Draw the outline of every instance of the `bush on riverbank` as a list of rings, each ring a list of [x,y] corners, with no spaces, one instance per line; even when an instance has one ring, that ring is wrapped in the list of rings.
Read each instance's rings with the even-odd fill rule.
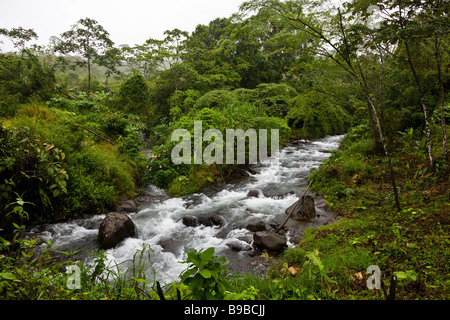
[[[0,199],[2,203],[7,204],[13,202],[17,194],[33,204],[26,207],[30,214],[30,223],[52,221],[85,213],[104,213],[111,209],[120,195],[133,196],[141,182],[144,163],[140,155],[140,141],[134,139],[138,134],[127,115],[120,114],[116,117],[126,122],[120,135],[116,136],[109,133],[103,119],[110,116],[108,112],[99,114],[95,112],[82,115],[47,106],[38,102],[21,106],[14,118],[4,120],[1,127],[2,154],[0,156]],[[3,229],[12,227],[8,208],[1,206],[0,211]],[[115,140],[115,147],[110,143]]]
[[[205,107],[199,110],[189,117],[184,116],[173,123],[168,131],[173,132],[178,129],[183,129],[189,131],[190,137],[191,154],[187,156],[191,164],[174,164],[171,158],[171,150],[178,142],[171,141],[171,134],[167,137],[163,144],[153,149],[154,156],[147,161],[147,168],[145,179],[159,187],[165,188],[171,196],[180,196],[196,192],[210,184],[220,182],[242,170],[242,165],[226,163],[226,129],[255,130],[259,146],[259,129],[267,129],[267,151],[271,152],[271,130],[279,130],[279,140],[282,144],[290,137],[291,131],[284,119],[275,117],[268,117],[264,111],[253,104],[238,102],[229,104],[222,101],[222,105],[216,105],[212,108]],[[201,122],[202,154],[206,147],[211,144],[210,140],[203,140],[204,133],[210,129],[218,129],[222,135],[222,144],[217,147],[222,149],[223,155],[222,159],[223,164],[194,164],[195,145],[194,141],[195,137],[194,126],[195,121]],[[249,143],[247,138],[245,144],[245,163],[249,164]],[[234,156],[236,161],[237,153],[237,143],[234,143]],[[203,101],[203,105],[210,105]]]

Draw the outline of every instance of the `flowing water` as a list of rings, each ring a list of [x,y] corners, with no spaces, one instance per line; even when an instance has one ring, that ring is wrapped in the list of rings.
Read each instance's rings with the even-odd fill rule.
[[[142,203],[138,212],[129,214],[137,229],[136,237],[126,239],[115,248],[106,251],[109,262],[126,268],[136,251],[146,245],[150,247],[152,267],[148,272],[154,272],[161,282],[175,281],[187,265],[178,263],[186,258],[186,250],[214,247],[217,255],[224,255],[230,263],[226,266],[232,270],[247,272],[262,272],[264,268],[257,260],[259,255],[252,249],[253,233],[244,228],[251,222],[264,221],[268,228],[273,221],[281,223],[286,219],[285,210],[297,200],[307,186],[307,178],[312,168],[316,168],[330,155],[329,151],[337,149],[343,136],[329,136],[324,138],[310,141],[298,141],[281,150],[276,156],[278,161],[255,165],[247,177],[205,189],[201,192],[180,198],[170,198],[165,191],[150,185],[143,194],[148,201]],[[31,230],[28,235],[51,240],[53,249],[67,252],[79,250],[83,253],[96,249],[98,245],[96,238],[99,224],[106,215],[101,215],[86,219],[82,219],[69,222],[39,226]],[[316,198],[316,211],[318,216],[310,222],[299,223],[287,232],[288,245],[292,246],[301,231],[309,227],[322,225],[333,220],[333,215],[325,210],[322,201]],[[186,215],[199,217],[212,215],[220,218],[223,226],[201,226],[193,227],[184,225],[182,220]],[[249,190],[258,190],[258,197],[247,196]],[[243,250],[237,251],[236,246]]]

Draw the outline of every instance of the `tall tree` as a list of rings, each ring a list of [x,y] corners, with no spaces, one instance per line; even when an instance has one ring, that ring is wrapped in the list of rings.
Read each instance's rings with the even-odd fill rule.
[[[88,75],[88,89],[87,93],[88,99],[90,98],[91,84],[91,66],[95,64],[106,67],[110,70],[114,70],[116,61],[113,53],[118,51],[113,48],[114,43],[109,37],[109,33],[96,21],[89,18],[80,19],[76,24],[72,26],[71,30],[65,32],[61,34],[61,39],[56,44],[54,50],[64,55],[72,53],[80,55],[84,59],[75,61],[75,65],[79,67],[87,67]]]
[[[34,37],[34,39],[38,39],[38,35],[36,33],[33,29],[25,29],[21,27],[17,27],[19,28],[13,28],[10,30],[8,30],[4,28],[0,28],[0,35],[2,35],[9,39],[13,44],[15,48],[19,50],[22,54],[23,56],[23,51],[25,50],[26,44],[27,42],[32,40]]]
[[[450,11],[450,2],[445,0],[425,2],[423,10],[420,13],[420,18],[425,25],[427,33],[430,35],[431,41],[433,43],[431,52],[435,59],[439,88],[440,116],[441,114],[441,125],[443,137],[443,155],[447,165],[448,170],[450,170],[450,160],[448,152],[448,144],[446,124],[445,113],[445,94],[442,65],[442,62],[449,45],[448,35],[450,32],[450,24],[448,16]]]
[[[434,167],[434,161],[432,140],[431,133],[430,111],[428,106],[425,100],[424,90],[413,60],[410,47],[412,38],[408,33],[408,28],[410,28],[410,22],[408,25],[408,19],[411,15],[411,11],[417,9],[410,7],[406,9],[404,4],[400,1],[398,5],[399,6],[398,15],[398,26],[402,32],[401,37],[406,50],[408,64],[409,64],[415,80],[424,114],[426,139],[427,142],[428,156],[430,167]]]
[[[406,61],[412,74],[421,106],[423,111],[425,128],[425,133],[428,155],[429,168],[434,169],[434,157],[431,124],[431,109],[429,103],[426,98],[426,91],[424,87],[424,80],[421,74],[416,52],[427,39],[438,39],[439,35],[447,35],[449,31],[448,28],[449,24],[439,16],[446,15],[443,4],[438,1],[429,2],[425,1],[416,1],[397,0],[393,1],[383,1],[378,4],[382,7],[382,12],[385,22],[383,26],[386,34],[390,34],[387,41],[393,42],[403,48],[406,56]],[[441,71],[439,49],[439,41],[435,45],[434,52],[438,68],[438,78]],[[444,135],[444,140],[446,140],[445,122],[443,123]],[[446,152],[446,144],[443,151]],[[446,6],[448,10],[448,0]]]
[[[165,38],[161,44],[159,50],[159,54],[163,64],[162,67],[168,69],[172,69],[173,73],[173,77],[175,86],[175,91],[178,90],[180,73],[177,66],[182,63],[182,56],[185,51],[185,42],[189,36],[188,32],[177,29],[167,30],[164,32]]]
[[[142,74],[145,79],[150,80],[151,75],[155,74],[158,67],[162,60],[162,59],[159,53],[159,49],[162,41],[153,39],[149,38],[151,39],[146,40],[144,44],[140,45],[136,45],[132,47],[124,45],[121,46],[122,54],[122,58],[125,63],[125,65],[129,68],[131,72],[136,73]]]
[[[305,33],[319,41],[316,47],[317,53],[329,58],[351,75],[358,84],[365,97],[370,110],[375,121],[377,130],[389,168],[391,184],[393,189],[396,207],[400,212],[401,208],[395,176],[390,153],[384,131],[376,100],[373,98],[376,94],[370,87],[367,78],[367,70],[364,69],[360,58],[360,51],[364,42],[364,34],[367,34],[368,30],[359,24],[352,24],[356,18],[349,15],[345,16],[338,7],[336,10],[324,10],[320,7],[321,3],[308,2],[303,0],[282,2],[278,0],[253,0],[242,5],[241,9],[248,10],[268,9],[277,11],[282,19],[298,32]]]

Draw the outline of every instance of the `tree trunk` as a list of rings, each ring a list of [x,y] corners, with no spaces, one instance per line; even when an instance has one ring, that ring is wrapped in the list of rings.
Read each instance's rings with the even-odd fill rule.
[[[419,79],[415,68],[411,58],[408,41],[404,40],[407,55],[407,59],[413,74],[419,93],[421,103],[424,114],[425,122],[425,128],[426,140],[428,152],[428,159],[430,168],[434,171],[434,165],[433,152],[431,132],[430,123],[430,118],[429,113],[424,97],[424,93]]]
[[[364,94],[373,113],[373,117],[376,123],[376,127],[378,131],[378,135],[380,139],[389,169],[389,174],[394,195],[394,198],[397,210],[401,212],[401,207],[396,183],[394,170],[392,164],[390,154],[384,134],[383,123],[381,122],[379,114],[375,104],[371,97],[372,95],[369,90],[369,87],[364,73],[362,69],[358,58],[356,58],[358,68],[361,79],[356,78]],[[384,85],[380,82],[380,89]],[[382,78],[379,79],[382,80]]]
[[[435,34],[435,55],[438,75],[438,79],[440,91],[441,118],[441,123],[443,135],[443,155],[447,165],[447,169],[450,166],[448,154],[447,141],[447,135],[445,115],[445,93],[442,75],[441,59],[439,53],[439,49],[438,36],[439,35]]]
[[[88,84],[87,99],[90,100],[91,83],[91,66],[90,57],[88,57]]]
[[[396,184],[395,175],[391,160],[390,155],[384,135],[376,107],[373,102],[369,97],[368,101],[374,115],[375,120],[377,125],[378,132],[383,148],[384,152],[387,162],[389,168],[391,184],[393,189],[395,202],[398,211],[401,211],[401,207],[399,198],[398,191]]]

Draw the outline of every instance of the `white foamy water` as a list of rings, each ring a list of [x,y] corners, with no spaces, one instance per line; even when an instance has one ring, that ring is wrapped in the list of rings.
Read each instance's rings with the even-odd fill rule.
[[[135,252],[145,245],[150,247],[152,267],[146,271],[152,274],[155,270],[155,277],[162,282],[176,281],[180,273],[185,269],[187,265],[178,263],[186,259],[186,250],[193,248],[197,249],[216,248],[216,254],[223,255],[230,261],[229,268],[241,271],[250,270],[251,251],[233,252],[226,244],[233,243],[249,247],[252,243],[252,233],[245,228],[249,222],[261,220],[268,226],[273,220],[281,222],[286,218],[285,210],[296,201],[307,185],[306,179],[312,168],[316,168],[330,155],[327,151],[337,149],[343,136],[331,136],[309,142],[301,141],[280,151],[277,157],[278,161],[253,166],[256,173],[240,180],[223,185],[219,191],[216,187],[181,198],[169,198],[164,191],[154,186],[148,186],[146,193],[156,200],[139,211],[129,215],[136,225],[137,237],[124,240],[116,248],[105,251],[111,265],[120,264],[120,268],[128,268]],[[94,249],[98,246],[96,239],[98,225],[106,215],[71,222],[48,225],[31,231],[32,235],[50,239],[55,250],[72,251],[89,248]],[[199,216],[216,215],[224,222],[222,226],[209,227],[205,226],[189,227],[183,224],[183,216]],[[248,190],[259,190],[259,197],[247,197]],[[296,194],[287,194],[293,190]]]

